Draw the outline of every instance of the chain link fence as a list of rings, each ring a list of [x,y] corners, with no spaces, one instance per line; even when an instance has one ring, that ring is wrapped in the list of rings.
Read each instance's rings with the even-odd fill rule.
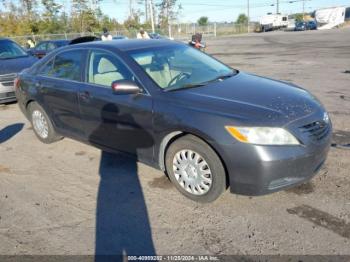
[[[191,39],[191,36],[197,33],[201,33],[204,39],[240,34],[257,31],[258,25],[254,23],[249,24],[249,30],[247,24],[236,24],[232,23],[222,24],[212,23],[205,26],[199,26],[196,24],[174,24],[165,29],[156,28],[155,33],[178,40],[186,41]],[[13,40],[19,43],[20,45],[25,46],[28,38],[32,39],[37,43],[44,40],[72,39],[84,36],[90,35],[100,37],[102,32],[84,32],[82,33],[73,33],[51,34],[44,34],[19,36],[9,37]],[[131,29],[129,30],[125,30],[111,31],[110,33],[114,36],[125,36],[129,38],[136,38],[137,32],[138,34],[138,29]],[[148,33],[152,32],[152,28],[144,28]]]
[[[180,24],[172,25],[169,30],[170,32],[169,34],[175,39],[190,39],[193,34],[197,33],[201,33],[204,38],[226,36],[245,33],[252,32],[256,31],[257,27],[256,23],[249,23],[249,29],[247,24],[237,24],[233,23],[221,24],[214,23],[204,26],[199,26],[196,24]]]

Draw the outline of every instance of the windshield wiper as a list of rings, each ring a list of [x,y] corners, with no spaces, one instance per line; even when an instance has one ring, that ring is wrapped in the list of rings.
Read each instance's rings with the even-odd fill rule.
[[[219,80],[223,80],[223,79],[231,77],[237,74],[236,73],[235,71],[230,72],[232,73],[220,75],[211,80],[205,82],[199,83],[188,84],[178,87],[173,87],[165,89],[166,92],[171,91],[175,91],[175,90],[191,88],[199,87],[204,86],[208,84]]]
[[[219,80],[221,80],[232,77],[232,76],[236,75],[236,72],[233,71],[228,74],[226,74],[220,75],[213,79],[206,82],[207,83],[213,82]]]
[[[193,84],[188,84],[181,86],[177,87],[173,87],[167,88],[163,91],[170,92],[168,91],[173,91],[181,89],[195,88],[196,87],[204,86],[208,83],[195,83]]]

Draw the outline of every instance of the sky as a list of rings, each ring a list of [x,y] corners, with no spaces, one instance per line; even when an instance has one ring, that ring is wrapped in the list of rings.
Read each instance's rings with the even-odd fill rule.
[[[196,22],[200,16],[208,16],[210,21],[214,22],[235,21],[240,13],[247,13],[247,0],[177,0],[178,3],[182,5],[183,10],[179,18],[180,22]],[[102,0],[101,7],[102,11],[111,17],[115,18],[119,21],[123,21],[129,15],[129,0]],[[261,16],[269,12],[276,12],[276,0],[250,0],[250,16],[252,21],[258,21]],[[350,7],[350,0],[305,0],[305,12],[310,12],[320,8],[336,6],[346,6]],[[280,13],[287,14],[301,12],[303,7],[302,0],[280,0]],[[158,0],[152,0],[156,3],[161,2]],[[144,6],[140,5],[141,9]],[[291,1],[295,3],[288,3]],[[134,1],[136,4],[137,0]]]
[[[211,22],[230,22],[235,21],[240,13],[244,13],[247,14],[247,4],[248,0],[177,0],[177,3],[182,5],[183,9],[179,17],[179,21],[184,23],[197,21],[200,16],[207,16]],[[104,13],[115,19],[122,23],[129,15],[129,0],[102,0],[100,3],[100,7]],[[249,0],[250,4],[250,15],[251,21],[258,21],[261,16],[270,12],[275,13],[277,0]],[[346,6],[350,7],[350,0],[305,0],[305,12],[311,12],[320,8],[336,6]],[[279,0],[280,4],[280,13],[287,14],[302,12],[302,0]],[[70,4],[71,0],[56,0],[56,2],[65,5],[67,12],[70,8]],[[139,5],[135,4],[140,0],[133,0],[135,7],[138,7],[142,10],[144,10],[144,5]],[[156,4],[162,0],[152,0]],[[0,2],[0,9],[2,7]],[[41,0],[36,1],[41,2]]]

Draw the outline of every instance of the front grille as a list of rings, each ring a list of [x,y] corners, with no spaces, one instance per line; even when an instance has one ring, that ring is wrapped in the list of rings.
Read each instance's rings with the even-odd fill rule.
[[[14,84],[14,79],[15,79],[17,74],[8,74],[4,75],[0,75],[0,84],[3,86],[8,87],[12,87]]]
[[[308,134],[310,138],[314,141],[321,141],[326,137],[327,137],[330,131],[330,124],[322,120],[318,121],[316,121],[306,125],[300,127],[301,132]]]
[[[9,92],[5,93],[0,93],[0,99],[3,99],[15,97],[15,92]]]

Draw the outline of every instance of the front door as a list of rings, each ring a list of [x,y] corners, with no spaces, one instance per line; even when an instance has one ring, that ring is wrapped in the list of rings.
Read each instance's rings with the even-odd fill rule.
[[[87,66],[86,78],[86,82],[79,91],[79,95],[80,109],[85,131],[87,138],[91,143],[100,145],[115,150],[133,154],[143,161],[152,161],[153,157],[153,147],[154,143],[152,125],[152,98],[146,91],[139,94],[130,94],[118,95],[113,93],[111,86],[112,82],[119,80],[129,80],[137,82],[133,74],[121,61],[115,54],[99,50],[92,50],[89,55]]]

